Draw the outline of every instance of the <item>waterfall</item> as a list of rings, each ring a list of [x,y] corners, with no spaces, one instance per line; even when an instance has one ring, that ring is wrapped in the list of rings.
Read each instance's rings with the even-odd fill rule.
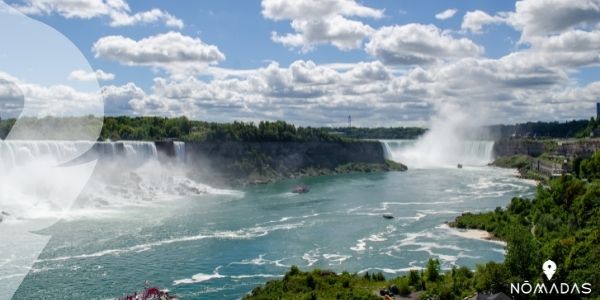
[[[437,167],[456,167],[457,164],[476,166],[485,165],[489,163],[493,160],[493,141],[475,140],[457,141],[453,143],[436,144],[426,143],[421,140],[380,140],[385,150],[386,158],[403,163],[410,167],[422,168]]]
[[[185,143],[183,142],[174,141],[174,148],[175,156],[178,161],[185,161]]]
[[[71,158],[76,154],[81,152],[81,150],[90,149],[92,142],[82,141],[67,142],[59,141],[28,141],[12,140],[10,141],[0,141],[0,166],[5,170],[24,164],[38,158],[44,158],[56,164],[62,163]]]
[[[124,148],[126,156],[129,162],[133,162],[136,164],[142,164],[148,161],[157,160],[158,158],[158,152],[156,146],[153,142],[131,141],[124,141],[120,142],[116,142],[122,144]]]
[[[35,141],[11,140],[9,141],[0,141],[0,169],[6,170],[17,166],[22,165],[35,159],[46,159],[48,162],[56,165],[67,162],[83,149],[91,149],[80,157],[82,158],[89,158],[94,157],[100,160],[122,158],[129,164],[141,164],[145,162],[159,159],[155,142],[131,141],[103,142],[75,141]],[[176,142],[174,143],[176,157],[182,159],[185,153],[185,146],[183,142]]]

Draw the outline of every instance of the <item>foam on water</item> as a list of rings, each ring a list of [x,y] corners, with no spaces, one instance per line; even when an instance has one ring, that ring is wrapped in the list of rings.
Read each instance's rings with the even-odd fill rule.
[[[63,261],[77,259],[85,259],[105,256],[110,255],[119,255],[129,253],[134,253],[147,251],[157,247],[178,243],[189,242],[208,239],[215,239],[238,240],[252,239],[265,236],[274,231],[289,230],[304,226],[304,222],[281,224],[270,226],[255,226],[250,228],[231,231],[223,231],[207,232],[194,235],[183,236],[135,245],[128,247],[104,250],[92,253],[40,259],[36,262]]]
[[[279,267],[285,268],[289,268],[291,266],[289,265],[281,263],[286,259],[284,258],[276,260],[271,260],[265,259],[265,254],[260,254],[257,258],[251,259],[246,259],[239,262],[233,262],[229,264],[232,265],[253,265],[258,266],[269,265],[273,265]]]
[[[231,275],[222,275],[218,272],[222,267],[221,265],[214,270],[212,274],[198,273],[194,275],[190,278],[186,278],[172,281],[174,286],[185,284],[192,284],[199,283],[216,279],[229,278],[236,279],[259,278],[279,278],[284,276],[276,274],[253,274]]]

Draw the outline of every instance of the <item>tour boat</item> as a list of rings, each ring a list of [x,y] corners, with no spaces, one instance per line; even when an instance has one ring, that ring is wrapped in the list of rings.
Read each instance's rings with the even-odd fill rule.
[[[295,193],[301,194],[302,193],[307,193],[311,190],[310,189],[307,185],[298,185],[293,188],[292,192]]]
[[[119,300],[179,300],[176,296],[169,295],[169,290],[161,290],[155,287],[148,287],[143,292],[139,293],[135,292],[134,294],[128,295],[122,298],[117,299]]]

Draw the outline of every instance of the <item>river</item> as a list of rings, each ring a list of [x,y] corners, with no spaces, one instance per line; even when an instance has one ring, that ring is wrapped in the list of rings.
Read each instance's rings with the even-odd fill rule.
[[[255,286],[271,279],[279,278],[294,264],[305,270],[319,268],[350,272],[381,271],[387,276],[399,275],[408,270],[424,267],[429,257],[439,258],[443,268],[448,269],[455,265],[473,267],[478,263],[503,260],[505,251],[502,243],[466,238],[443,225],[463,212],[487,211],[506,206],[513,196],[532,196],[536,187],[530,182],[516,178],[514,171],[486,166],[477,161],[460,169],[455,166],[410,168],[405,172],[336,175],[284,181],[237,190],[214,189],[171,174],[166,184],[157,183],[139,174],[163,173],[160,168],[138,167],[137,175],[128,175],[130,182],[110,183],[93,178],[76,205],[71,216],[39,232],[52,237],[15,294],[13,299],[109,299],[142,289],[145,279],[155,285],[167,288],[184,299],[232,299],[241,297]],[[311,191],[305,194],[292,194],[291,189],[298,183],[310,185]],[[403,142],[386,141],[392,159]],[[467,151],[482,151],[486,156],[489,147],[469,145]],[[384,213],[393,214],[394,220],[381,218]]]

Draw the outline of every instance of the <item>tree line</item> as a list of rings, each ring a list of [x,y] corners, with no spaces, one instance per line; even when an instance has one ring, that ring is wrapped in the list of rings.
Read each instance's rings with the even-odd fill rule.
[[[53,117],[37,118],[25,117],[20,120],[20,124],[26,127],[35,128],[40,138],[55,138],[57,134],[53,130],[57,128],[78,128],[82,126],[92,118],[96,121],[103,121],[103,125],[99,140],[140,140],[153,141],[169,139],[187,141],[246,141],[250,142],[273,141],[341,141],[347,139],[413,139],[423,134],[425,129],[414,127],[364,128],[350,127],[346,128],[308,127],[299,127],[284,121],[261,121],[257,123],[236,121],[229,123],[220,123],[191,120],[185,117],[170,118],[149,116],[145,117],[135,117],[125,116],[97,118],[90,116],[84,117],[71,117],[59,118]],[[0,120],[0,138],[5,138],[15,122],[15,119]]]

